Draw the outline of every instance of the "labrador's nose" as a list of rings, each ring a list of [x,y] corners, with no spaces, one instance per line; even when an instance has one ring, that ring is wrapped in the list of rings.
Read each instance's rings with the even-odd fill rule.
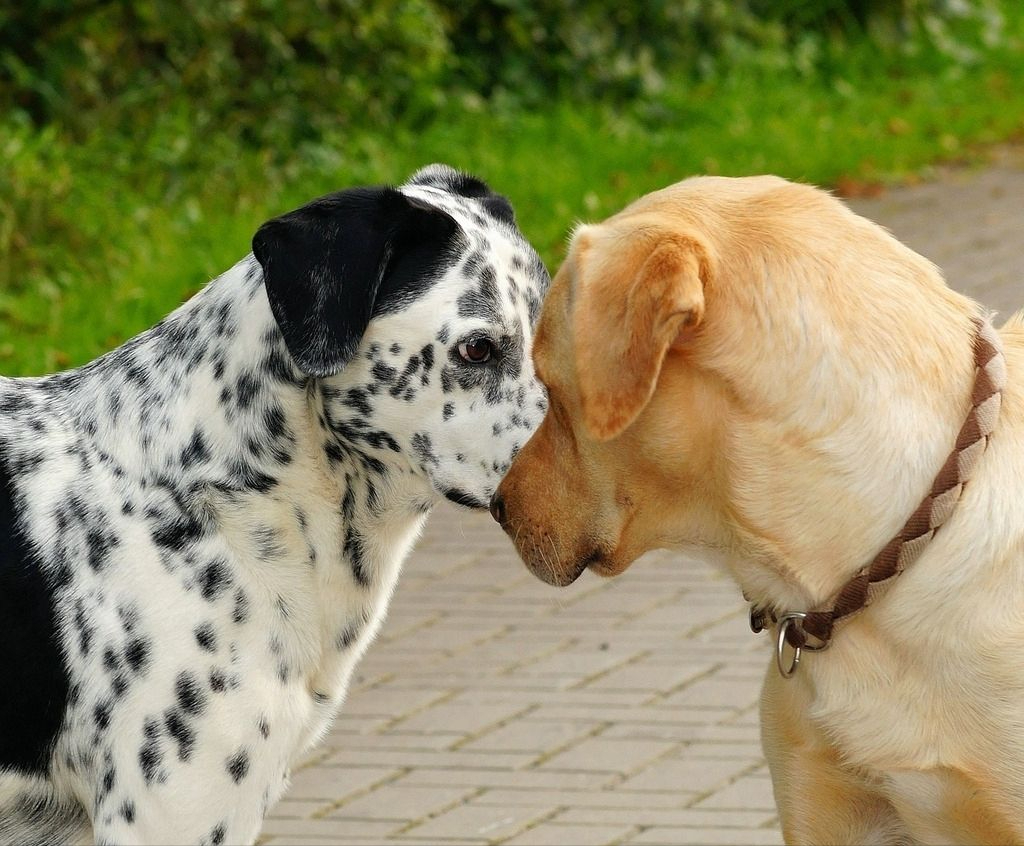
[[[490,512],[493,518],[499,525],[504,526],[507,517],[504,499],[497,491],[492,498],[490,504]]]

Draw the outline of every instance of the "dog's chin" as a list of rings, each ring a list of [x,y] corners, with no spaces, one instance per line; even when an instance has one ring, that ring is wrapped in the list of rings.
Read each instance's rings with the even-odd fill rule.
[[[488,507],[488,501],[465,491],[455,488],[447,488],[442,492],[446,499],[458,505],[469,509],[478,510],[486,510]]]
[[[604,575],[598,568],[603,560],[603,554],[596,550],[572,562],[562,562],[554,566],[540,557],[528,564],[529,568],[536,577],[550,585],[558,587],[565,587],[574,583],[588,568],[599,574]]]
[[[549,585],[556,587],[567,587],[576,581],[586,569],[586,564],[582,562],[566,567],[554,567],[546,562],[539,561],[528,565],[531,572],[539,579]]]

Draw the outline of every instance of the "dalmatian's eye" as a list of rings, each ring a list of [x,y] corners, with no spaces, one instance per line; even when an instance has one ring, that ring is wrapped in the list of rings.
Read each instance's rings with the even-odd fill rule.
[[[458,352],[460,357],[466,362],[470,364],[481,364],[489,361],[492,357],[494,350],[492,342],[485,338],[474,338],[458,344]]]

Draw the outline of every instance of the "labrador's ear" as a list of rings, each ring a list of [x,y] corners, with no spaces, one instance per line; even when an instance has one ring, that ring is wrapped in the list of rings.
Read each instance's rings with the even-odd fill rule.
[[[271,308],[290,354],[304,374],[320,378],[337,373],[354,355],[373,314],[386,310],[391,301],[412,298],[436,277],[439,267],[451,256],[453,244],[459,233],[458,224],[444,211],[393,188],[355,188],[329,195],[263,224],[252,240],[253,253],[261,266]]]
[[[669,347],[683,343],[702,323],[704,315],[704,290],[709,270],[706,253],[697,240],[671,233],[644,232],[633,239],[618,239],[612,243],[583,229],[572,244],[577,263],[572,313],[573,341],[584,424],[590,435],[598,441],[611,440],[629,427],[649,403]]]

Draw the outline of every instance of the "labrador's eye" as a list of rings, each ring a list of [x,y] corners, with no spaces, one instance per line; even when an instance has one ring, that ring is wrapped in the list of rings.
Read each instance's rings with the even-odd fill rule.
[[[459,344],[458,349],[459,356],[466,362],[472,364],[481,364],[490,360],[493,353],[493,345],[487,338],[476,338]]]

